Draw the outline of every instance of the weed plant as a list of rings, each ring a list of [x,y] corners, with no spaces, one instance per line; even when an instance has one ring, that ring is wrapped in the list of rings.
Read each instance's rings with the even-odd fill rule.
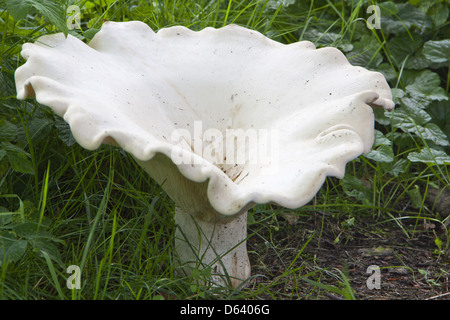
[[[347,275],[334,266],[306,268],[302,262],[312,239],[321,237],[323,232],[320,228],[306,237],[289,260],[282,260],[283,270],[278,274],[255,274],[243,290],[205,287],[202,283],[209,270],[195,272],[189,277],[182,276],[174,262],[174,205],[157,184],[144,173],[128,154],[111,146],[104,146],[93,152],[84,150],[76,144],[66,123],[45,107],[32,100],[20,101],[15,99],[14,70],[25,62],[20,55],[21,45],[45,34],[60,32],[73,35],[87,42],[94,36],[105,20],[116,21],[141,20],[155,30],[175,25],[183,25],[193,30],[235,24],[254,29],[279,42],[290,43],[302,40],[312,41],[317,47],[332,46],[341,50],[352,64],[383,73],[391,86],[396,106],[393,112],[376,111],[376,140],[372,151],[348,164],[345,178],[341,180],[329,178],[311,203],[297,210],[288,210],[271,205],[260,205],[249,211],[249,239],[266,244],[267,251],[249,252],[256,260],[274,248],[283,250],[276,237],[291,227],[286,221],[323,213],[337,219],[350,231],[368,220],[375,233],[380,224],[400,229],[409,239],[419,232],[425,222],[437,225],[434,237],[436,246],[430,254],[436,259],[448,255],[450,241],[448,208],[437,212],[440,197],[429,198],[432,193],[443,194],[450,191],[450,104],[449,97],[450,75],[450,30],[448,1],[414,0],[376,3],[371,1],[227,0],[176,1],[110,0],[82,1],[0,0],[0,28],[2,33],[0,47],[0,299],[209,299],[222,298],[261,299],[317,299],[323,291],[349,299],[356,298]],[[69,265],[80,266],[80,289],[68,289],[66,282],[70,275],[66,272]],[[381,28],[369,29],[367,22],[373,13],[367,10],[371,4],[379,7]],[[287,278],[291,285],[307,288],[283,293],[279,289],[286,286]],[[74,4],[80,9],[79,21],[65,9]],[[324,281],[325,276],[335,279],[333,283]],[[448,264],[442,275],[449,276]],[[67,21],[76,25],[69,29]],[[337,234],[335,242],[343,241]]]

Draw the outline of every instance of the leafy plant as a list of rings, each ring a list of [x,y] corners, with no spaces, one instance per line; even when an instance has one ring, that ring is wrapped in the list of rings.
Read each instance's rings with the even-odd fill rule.
[[[21,45],[47,33],[61,32],[89,41],[99,29],[104,20],[121,21],[142,20],[154,30],[180,24],[195,30],[235,23],[260,31],[275,40],[286,43],[309,39],[318,47],[333,46],[341,50],[352,64],[383,73],[391,86],[396,108],[392,113],[375,110],[376,127],[374,146],[370,152],[347,166],[347,173],[343,180],[328,179],[313,203],[297,211],[283,210],[293,226],[302,212],[331,214],[342,221],[338,224],[347,232],[359,229],[360,217],[369,214],[382,221],[392,222],[407,232],[400,219],[413,212],[418,222],[426,214],[446,225],[449,218],[435,216],[425,201],[430,188],[450,188],[450,103],[449,99],[450,77],[450,29],[448,0],[422,0],[374,2],[365,0],[333,1],[323,0],[305,1],[283,0],[222,1],[66,0],[0,0],[0,28],[2,32],[0,53],[0,298],[71,298],[78,299],[210,298],[215,296],[251,298],[272,297],[293,297],[294,293],[272,292],[283,278],[300,282],[296,289],[299,295],[304,284],[350,299],[356,296],[348,275],[336,269],[308,272],[302,260],[313,235],[291,261],[279,263],[286,266],[280,277],[269,272],[261,276],[272,280],[267,285],[241,292],[213,292],[201,284],[204,274],[195,271],[193,279],[183,278],[170,259],[175,226],[171,218],[172,206],[156,184],[138,170],[132,158],[110,146],[88,154],[77,146],[66,123],[35,102],[18,102],[15,98],[14,70],[24,61],[20,56]],[[277,219],[282,210],[273,205],[261,205],[256,208],[269,214],[263,219],[249,219],[255,235],[271,221],[270,231],[274,233],[286,232]],[[67,293],[62,285],[67,264],[83,264],[83,289]],[[368,5],[379,5],[381,29],[367,29]],[[436,231],[434,246],[441,257],[450,245],[450,233],[440,234]],[[71,13],[65,12],[71,4],[80,7],[80,24],[70,31],[66,21]],[[331,276],[337,285],[323,283],[321,274]],[[271,243],[272,234],[265,241]]]
[[[4,119],[0,119],[0,173],[5,174],[8,167],[12,168],[15,171],[28,174],[33,174],[34,170],[33,166],[30,160],[30,155],[22,148],[14,143],[17,138],[17,126]]]
[[[339,32],[339,27],[327,26],[321,31],[304,32],[307,37],[320,45],[333,45],[338,47],[343,43],[351,43],[352,48],[346,51],[347,56],[352,64],[369,68],[382,72],[390,83],[396,107],[391,113],[375,110],[377,125],[374,147],[364,158],[371,160],[370,166],[377,169],[377,181],[369,179],[370,186],[363,186],[349,171],[342,184],[347,194],[367,204],[378,205],[377,197],[370,189],[385,184],[388,175],[394,177],[415,166],[421,173],[418,177],[423,177],[428,169],[439,173],[434,181],[450,189],[450,182],[448,172],[450,144],[450,109],[449,92],[450,70],[448,29],[449,8],[445,1],[419,1],[407,3],[390,1],[379,4],[380,11],[381,29],[355,28],[363,23],[356,20],[350,23],[346,22],[347,30]],[[345,10],[336,5],[336,12],[343,12],[339,16],[344,20]],[[418,164],[424,164],[426,169],[420,170]],[[404,194],[409,194],[407,189]]]
[[[17,198],[19,201],[19,207],[17,211],[8,211],[5,207],[0,207],[0,266],[20,260],[29,248],[40,255],[45,254],[60,265],[64,265],[57,247],[56,243],[62,243],[62,241],[57,239],[47,231],[47,228],[43,223],[31,221],[29,216],[33,214],[33,209],[31,204],[26,202],[24,203],[21,199],[14,195],[1,195],[0,198]]]
[[[63,1],[53,0],[5,0],[6,8],[16,22],[23,19],[28,15],[36,15],[37,12],[42,15],[47,22],[55,26],[59,30],[63,32],[67,35],[68,33],[68,28],[66,24],[65,17],[65,4]]]

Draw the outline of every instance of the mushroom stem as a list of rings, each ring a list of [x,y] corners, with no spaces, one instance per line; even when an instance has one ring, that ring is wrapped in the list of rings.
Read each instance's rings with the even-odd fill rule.
[[[246,212],[233,219],[229,219],[224,222],[209,222],[201,221],[177,207],[175,211],[175,221],[177,225],[175,244],[176,249],[179,259],[184,271],[189,274],[193,268],[197,268],[202,269],[211,268],[211,277],[208,281],[214,285],[225,286],[230,283],[234,289],[240,286],[250,275],[250,265],[248,257],[246,245],[247,231],[247,214]]]

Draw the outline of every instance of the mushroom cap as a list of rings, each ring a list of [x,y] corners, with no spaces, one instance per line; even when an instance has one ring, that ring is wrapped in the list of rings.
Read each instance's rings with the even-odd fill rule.
[[[180,26],[162,29],[155,33],[143,22],[106,22],[88,45],[71,35],[58,34],[41,36],[34,44],[25,43],[21,54],[27,61],[15,73],[18,100],[35,96],[38,102],[51,108],[68,123],[75,138],[82,147],[91,150],[97,149],[102,143],[114,143],[130,153],[167,192],[180,207],[203,220],[210,220],[242,213],[254,204],[272,202],[288,208],[298,208],[310,201],[320,188],[327,176],[343,177],[346,163],[369,151],[374,140],[374,122],[373,107],[394,108],[390,89],[382,74],[351,65],[340,51],[334,48],[316,49],[311,42],[303,41],[287,45],[271,40],[258,32],[234,25],[229,25],[218,29],[208,28],[196,32]],[[229,145],[235,154],[249,154],[243,162],[227,158],[220,148],[228,145],[228,132],[233,131],[249,143]],[[191,161],[179,162],[174,154]],[[258,138],[250,140],[254,132]]]

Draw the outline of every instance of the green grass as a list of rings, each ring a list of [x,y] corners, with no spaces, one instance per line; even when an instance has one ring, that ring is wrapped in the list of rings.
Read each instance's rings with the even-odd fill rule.
[[[259,205],[249,212],[249,242],[255,241],[254,248],[265,248],[248,252],[259,269],[251,280],[252,285],[242,291],[225,288],[209,288],[202,285],[203,271],[188,277],[181,274],[174,260],[174,204],[155,182],[146,175],[127,153],[107,145],[94,152],[83,150],[71,138],[68,127],[47,108],[31,100],[20,102],[15,99],[14,70],[25,61],[19,56],[21,44],[34,40],[42,34],[63,31],[66,19],[62,5],[37,7],[27,15],[15,9],[12,1],[0,1],[0,27],[2,34],[0,49],[0,253],[10,260],[0,264],[0,299],[202,299],[206,298],[277,299],[319,299],[326,292],[349,299],[355,298],[348,276],[334,266],[320,266],[307,252],[314,240],[325,238],[326,220],[330,217],[344,223],[334,240],[339,244],[352,234],[348,231],[357,229],[365,219],[375,221],[368,228],[375,232],[384,225],[400,229],[409,239],[421,232],[420,226],[426,221],[444,228],[435,231],[436,245],[435,259],[447,255],[450,245],[449,218],[435,213],[433,205],[426,201],[431,188],[450,189],[449,166],[449,64],[436,62],[433,54],[424,56],[422,48],[427,41],[443,41],[449,30],[444,1],[411,1],[415,5],[404,6],[400,1],[382,6],[382,30],[369,30],[365,25],[366,9],[370,1],[203,1],[74,1],[82,10],[81,29],[69,31],[89,41],[105,20],[119,21],[142,20],[155,30],[178,24],[197,30],[234,23],[257,30],[277,41],[291,43],[300,40],[311,40],[318,46],[335,46],[343,51],[352,63],[383,72],[393,89],[398,109],[391,114],[377,113],[376,128],[380,134],[374,147],[377,151],[348,164],[345,180],[328,179],[313,201],[299,210],[288,210],[270,205]],[[320,226],[296,245],[279,241],[292,228],[284,218],[286,214],[301,221],[313,215],[319,216]],[[81,289],[67,289],[66,281],[70,275],[65,271],[70,264],[81,267]],[[275,256],[282,269],[276,275],[264,261],[267,256]],[[414,48],[403,49],[412,41]],[[446,266],[442,274],[450,274]]]

